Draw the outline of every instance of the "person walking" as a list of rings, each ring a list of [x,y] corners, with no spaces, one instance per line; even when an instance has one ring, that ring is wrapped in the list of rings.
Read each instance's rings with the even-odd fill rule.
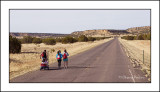
[[[58,52],[57,50],[57,55],[56,56],[58,63],[58,68],[60,69],[61,68],[61,64],[62,56],[60,49]]]
[[[46,50],[44,50],[40,56],[40,60],[42,56],[42,63],[45,58],[46,61],[47,57]]]
[[[68,57],[69,55],[66,49],[65,48],[63,55],[64,66],[64,70],[66,68],[68,68]]]

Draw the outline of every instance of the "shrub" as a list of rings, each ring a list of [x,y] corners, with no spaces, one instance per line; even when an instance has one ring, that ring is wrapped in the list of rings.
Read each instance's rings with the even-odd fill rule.
[[[143,39],[146,40],[147,40],[147,34],[143,34]]]
[[[105,37],[105,39],[108,39],[112,37],[110,37]]]
[[[136,39],[135,36],[124,36],[120,38],[128,40],[132,40]]]
[[[122,36],[124,37],[121,37],[121,39],[126,39],[126,36]]]
[[[21,52],[21,43],[17,38],[10,36],[9,37],[9,53],[17,53]]]
[[[72,43],[77,42],[77,39],[74,38],[70,36],[68,36],[62,39],[62,43],[66,44],[67,43]]]
[[[97,39],[93,37],[88,37],[88,41],[95,41]]]
[[[143,35],[139,35],[137,39],[140,40],[144,40]]]
[[[78,42],[78,37],[74,37],[75,42]]]
[[[101,38],[100,37],[96,37],[96,40],[101,40]]]
[[[134,40],[137,40],[137,36],[134,36]]]
[[[151,33],[148,33],[147,36],[147,40],[151,40]]]
[[[151,38],[151,37],[150,33],[146,34],[142,34],[135,36],[125,36],[121,37],[122,39],[131,40],[150,40]]]
[[[55,49],[51,49],[51,52],[55,52]]]
[[[62,42],[62,38],[56,38],[56,40],[55,38],[56,42]]]
[[[127,36],[127,38],[125,39],[129,40],[133,40],[134,38],[134,36]]]
[[[78,41],[83,42],[87,42],[88,40],[88,39],[85,35],[81,35],[78,39]]]
[[[22,43],[32,43],[33,39],[33,37],[29,36],[24,36],[21,40]]]
[[[55,39],[51,38],[46,38],[42,40],[43,43],[47,45],[55,45],[56,43]]]
[[[105,37],[101,37],[100,39],[105,39]]]
[[[42,43],[42,39],[40,38],[33,38],[32,44],[33,43],[38,44]]]

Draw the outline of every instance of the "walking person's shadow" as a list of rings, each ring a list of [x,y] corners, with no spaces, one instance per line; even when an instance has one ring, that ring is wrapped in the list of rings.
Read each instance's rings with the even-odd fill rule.
[[[57,68],[59,67],[49,67],[49,70],[61,70]]]
[[[80,66],[76,65],[78,66],[74,65],[69,66],[67,69],[76,69],[87,68],[94,68],[96,67],[86,66]],[[62,66],[60,69],[57,67],[49,67],[49,70],[63,70],[64,68]],[[66,70],[66,69],[65,69],[65,70]]]

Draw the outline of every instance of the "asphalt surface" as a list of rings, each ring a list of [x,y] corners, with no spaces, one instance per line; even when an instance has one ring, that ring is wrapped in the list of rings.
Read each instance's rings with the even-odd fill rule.
[[[148,82],[147,79],[142,72],[138,69],[133,68],[120,43],[117,38],[103,44],[81,53],[77,54],[73,56],[69,57],[69,65],[68,69],[64,69],[63,66],[63,61],[62,64],[62,68],[58,70],[58,64],[57,62],[51,65],[50,66],[50,70],[39,70],[27,73],[23,75],[10,80],[10,83],[144,83]]]

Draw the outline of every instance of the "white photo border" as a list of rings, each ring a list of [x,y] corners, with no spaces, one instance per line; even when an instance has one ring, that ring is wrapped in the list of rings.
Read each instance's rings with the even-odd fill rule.
[[[1,90],[4,91],[155,91],[159,90],[159,2],[155,1],[1,1],[1,49],[3,53],[1,57],[1,86]],[[152,62],[151,71],[152,71],[151,78],[151,83],[99,83],[9,83],[9,9],[151,9],[151,35],[152,39],[151,44],[151,64]]]

